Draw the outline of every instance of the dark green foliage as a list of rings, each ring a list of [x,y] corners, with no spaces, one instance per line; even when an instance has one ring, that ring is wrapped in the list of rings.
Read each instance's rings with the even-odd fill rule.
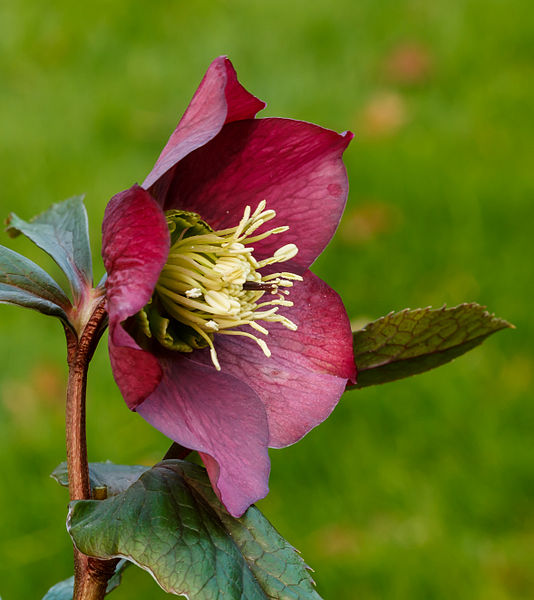
[[[106,494],[108,497],[116,495],[125,490],[134,482],[138,479],[141,474],[148,470],[148,467],[136,465],[117,465],[108,461],[106,462],[89,464],[89,474],[91,489],[98,487],[106,487]],[[66,462],[63,462],[52,472],[51,477],[64,487],[68,487],[68,475]]]
[[[185,595],[192,600],[268,600],[320,600],[306,566],[293,547],[278,534],[257,508],[252,507],[239,519],[232,518],[216,498],[204,469],[192,463],[167,459],[145,473],[127,489],[118,495],[103,501],[86,500],[71,503],[67,527],[77,547],[86,554],[102,558],[123,557],[149,571],[164,590],[177,595]]]
[[[70,302],[56,282],[40,267],[28,259],[6,247],[0,246],[0,303],[7,303],[33,309],[47,315],[58,317],[66,323],[68,320],[66,312],[69,308]]]
[[[358,380],[356,385],[351,387],[356,389],[393,381],[430,370],[448,362],[477,346],[493,333],[502,329],[513,327],[506,321],[489,314],[484,307],[474,303],[466,303],[453,308],[404,310],[397,313],[392,313],[373,322],[353,334],[356,363],[358,367]]]
[[[81,297],[86,289],[92,285],[92,264],[87,215],[82,196],[76,196],[60,203],[54,204],[44,212],[29,221],[24,221],[12,212],[8,219],[8,233],[13,237],[23,234],[50,255],[62,270],[70,283],[75,302]]]

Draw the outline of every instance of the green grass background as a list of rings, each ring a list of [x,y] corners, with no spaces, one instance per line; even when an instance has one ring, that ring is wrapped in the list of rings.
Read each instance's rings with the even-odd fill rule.
[[[0,4],[0,197],[2,216],[13,210],[26,219],[70,195],[86,192],[96,272],[101,277],[99,228],[109,196],[144,179],[213,57],[228,53],[244,85],[269,103],[265,113],[307,120],[338,130],[353,129],[357,136],[345,155],[352,189],[340,232],[313,269],[342,294],[351,318],[370,321],[394,309],[477,301],[516,324],[518,330],[500,333],[477,350],[440,370],[395,384],[347,393],[330,419],[296,446],[272,452],[271,494],[259,506],[314,568],[319,591],[326,599],[498,600],[534,597],[534,448],[532,266],[534,94],[532,6],[528,0],[347,0],[325,1],[171,0],[74,3],[6,0]],[[0,594],[4,600],[41,598],[50,585],[71,575],[71,548],[64,526],[68,495],[47,476],[64,457],[63,398],[66,375],[63,333],[57,321],[4,305],[0,309]],[[103,342],[92,365],[88,394],[90,459],[151,464],[161,458],[169,442],[126,408],[114,384]],[[165,597],[147,573],[131,568],[114,600]],[[23,240],[4,237],[0,241],[58,273],[49,260]]]

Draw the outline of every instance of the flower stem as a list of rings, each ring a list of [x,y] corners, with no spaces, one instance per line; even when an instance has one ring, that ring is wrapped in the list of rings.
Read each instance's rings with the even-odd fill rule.
[[[96,307],[80,335],[65,326],[67,345],[67,358],[69,370],[66,409],[66,437],[69,490],[71,500],[91,499],[88,466],[85,427],[85,406],[87,375],[89,364],[106,325],[107,317],[104,299]],[[108,581],[115,569],[116,560],[102,560],[86,556],[74,547],[74,571],[75,579],[73,600],[100,600],[104,598]]]

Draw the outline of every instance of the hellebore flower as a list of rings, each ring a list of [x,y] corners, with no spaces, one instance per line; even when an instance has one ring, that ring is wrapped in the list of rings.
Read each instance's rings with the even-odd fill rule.
[[[339,295],[307,269],[330,240],[339,222],[349,190],[342,156],[353,134],[339,134],[305,122],[278,118],[254,119],[265,104],[242,88],[230,60],[220,56],[210,66],[185,113],[142,186],[137,185],[114,196],[108,204],[103,223],[103,256],[107,272],[107,301],[110,327],[109,346],[113,375],[129,407],[178,444],[200,452],[215,491],[230,513],[239,517],[251,503],[267,495],[270,466],[267,447],[280,448],[294,443],[329,415],[355,372],[350,325]]]

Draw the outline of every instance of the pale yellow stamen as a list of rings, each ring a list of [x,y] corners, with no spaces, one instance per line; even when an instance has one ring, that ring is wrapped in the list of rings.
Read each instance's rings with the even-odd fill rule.
[[[276,216],[275,210],[266,210],[266,201],[261,201],[253,213],[248,205],[245,209],[243,216],[236,227],[186,237],[186,228],[171,247],[167,263],[162,271],[155,289],[163,306],[170,315],[199,334],[209,347],[212,361],[216,369],[221,370],[213,342],[213,334],[244,336],[252,339],[258,344],[266,356],[272,355],[266,342],[252,333],[235,329],[245,325],[262,335],[268,335],[269,331],[257,322],[278,323],[293,331],[297,329],[297,324],[277,312],[280,307],[292,307],[294,303],[283,297],[288,295],[289,290],[280,288],[291,288],[294,281],[301,281],[302,277],[288,271],[263,276],[257,271],[265,266],[290,260],[298,253],[298,247],[292,243],[283,245],[270,257],[259,261],[254,258],[252,244],[288,230],[288,226],[280,226],[256,235],[251,235]],[[263,296],[268,301],[258,302]]]

